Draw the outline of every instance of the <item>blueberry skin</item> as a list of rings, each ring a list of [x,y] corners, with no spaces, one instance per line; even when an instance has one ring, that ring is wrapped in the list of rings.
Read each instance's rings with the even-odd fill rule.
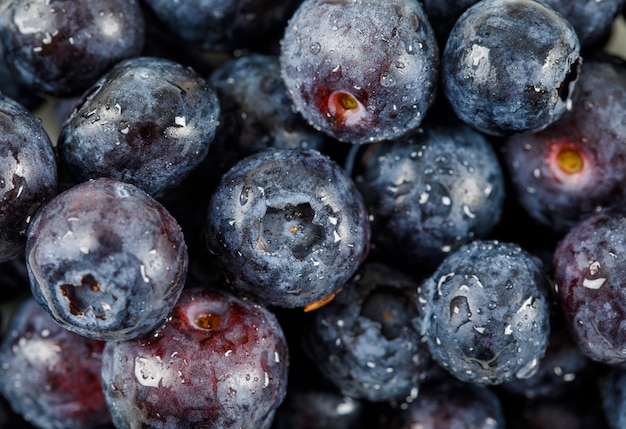
[[[355,181],[365,200],[369,212],[372,216],[373,242],[384,254],[391,255],[413,267],[420,264],[433,269],[452,251],[475,238],[486,238],[498,222],[502,214],[505,191],[504,177],[496,152],[484,135],[457,121],[448,121],[447,125],[433,125],[431,121],[419,131],[397,140],[379,143],[362,153],[360,162],[362,171],[356,176]]]
[[[19,305],[12,317],[6,335],[0,344],[0,392],[9,402],[14,411],[22,416],[34,426],[41,429],[54,428],[81,429],[102,428],[111,423],[111,418],[100,384],[100,376],[104,342],[86,338],[70,332],[57,324],[31,297]]]
[[[435,99],[439,65],[439,51],[433,31],[418,0],[396,0],[381,2],[372,0],[342,1],[304,0],[289,22],[281,42],[280,62],[285,83],[297,109],[314,127],[341,141],[356,143],[365,143],[395,138],[417,128]]]
[[[57,194],[57,162],[52,143],[40,120],[19,103],[0,94],[0,262],[4,262],[23,253],[26,242],[26,230],[31,219],[38,209]]]
[[[343,394],[350,397],[376,402],[414,400],[421,383],[429,377],[433,364],[421,333],[421,317],[418,311],[417,292],[418,282],[394,269],[377,263],[366,263],[354,278],[349,281],[331,302],[313,312],[302,334],[303,347],[307,355],[317,366],[325,378]]]
[[[626,138],[626,122],[622,119],[626,113],[626,65],[622,62],[607,58],[587,60],[581,67],[581,75],[572,99],[572,109],[564,114],[555,124],[537,133],[511,136],[504,143],[504,161],[518,201],[532,219],[562,235],[583,219],[595,213],[598,209],[622,205],[626,199],[625,187],[626,179],[626,149],[623,142]]]
[[[269,148],[283,149],[288,148],[300,148],[321,150],[327,137],[314,129],[294,110],[281,76],[278,57],[274,55],[252,53],[244,56],[234,58],[213,71],[209,78],[209,83],[216,89],[221,107],[219,125],[208,156],[208,163],[217,165],[216,172],[221,176],[241,158]]]
[[[554,252],[553,276],[557,293],[556,298],[564,324],[583,353],[593,360],[608,365],[618,365],[626,362],[626,337],[622,328],[626,309],[626,294],[624,290],[624,280],[626,276],[624,250],[626,246],[626,215],[622,207],[596,214],[580,222],[566,233]]]
[[[158,199],[179,184],[205,158],[216,131],[219,112],[219,102],[214,89],[195,71],[178,63],[166,59],[153,57],[135,57],[119,63],[91,87],[64,123],[58,143],[59,157],[63,167],[78,181],[106,177],[134,184]]]
[[[552,9],[532,0],[483,0],[468,8],[455,24],[449,35],[442,56],[442,71],[443,91],[457,115],[465,122],[483,132],[494,135],[507,135],[541,130],[556,120],[565,112],[575,86],[578,73],[580,44],[576,34],[570,23]]]
[[[423,330],[429,350],[436,361],[453,375],[463,381],[494,385],[499,384],[518,378],[530,377],[537,370],[539,361],[544,355],[547,347],[550,328],[550,306],[547,295],[547,284],[543,273],[531,255],[513,243],[478,240],[463,246],[444,260],[433,274],[424,281],[419,291],[423,317]]]
[[[370,229],[366,210],[361,196],[352,180],[336,162],[314,150],[293,149],[263,151],[243,159],[225,174],[210,201],[207,218],[207,246],[214,255],[232,286],[239,291],[252,296],[265,304],[283,307],[302,307],[332,295],[352,276],[369,251]]]
[[[289,364],[289,353],[283,331],[274,314],[249,300],[244,300],[208,285],[193,287],[188,284],[165,322],[148,337],[130,341],[108,342],[104,348],[101,377],[102,385],[115,427],[119,429],[146,427],[157,429],[237,429],[244,428],[269,429],[277,408],[285,398]]]
[[[4,45],[8,63],[15,73],[15,77],[27,87],[46,94],[63,97],[78,95],[89,87],[109,68],[118,61],[139,55],[144,46],[144,22],[143,13],[138,0],[57,0],[53,2],[45,0],[11,0],[3,2],[0,8],[0,39]]]
[[[135,186],[104,178],[79,184],[59,194],[40,211],[29,227],[26,254],[28,274],[33,295],[58,323],[73,332],[95,339],[116,341],[138,337],[145,334],[159,324],[176,302],[185,282],[188,264],[187,248],[180,227],[162,205]]]
[[[300,0],[188,0],[181,2],[174,0],[146,0],[145,3],[169,32],[182,41],[203,51],[229,52],[238,49],[249,48],[255,50],[263,48],[269,43],[279,39],[282,30],[297,6]]]

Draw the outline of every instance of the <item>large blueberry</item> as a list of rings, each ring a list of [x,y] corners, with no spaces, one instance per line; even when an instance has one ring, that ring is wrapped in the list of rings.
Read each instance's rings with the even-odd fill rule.
[[[186,278],[188,260],[186,244],[179,226],[163,206],[137,187],[109,179],[102,178],[77,185],[59,194],[42,209],[30,225],[26,249],[27,268],[33,295],[40,304],[45,307],[55,320],[69,330],[92,338],[106,340],[123,340],[143,335],[160,323],[178,299]]]
[[[2,2],[0,9],[0,36],[8,62],[20,82],[31,89],[56,96],[78,95],[90,86],[109,68],[117,62],[140,54],[144,44],[144,16],[138,0],[10,0]]]
[[[384,265],[370,263],[364,265],[357,275],[345,285],[335,299],[313,313],[302,333],[302,338],[306,353],[318,367],[327,380],[346,396],[373,401],[412,401],[418,393],[421,382],[431,376],[433,364],[426,346],[422,340],[421,323],[417,300],[417,281]]]
[[[619,365],[626,363],[626,335],[623,329],[626,311],[626,223],[626,214],[622,207],[593,215],[577,224],[569,230],[554,252],[554,278],[557,299],[561,312],[562,320],[580,349],[593,360],[604,364]]]
[[[565,112],[578,76],[578,67],[581,61],[579,54],[580,47],[578,38],[570,23],[551,8],[532,0],[482,0],[466,10],[456,23],[450,33],[442,55],[442,72],[443,90],[453,109],[461,119],[478,129],[489,134],[500,135],[537,131],[554,122]]]
[[[382,250],[383,254],[390,255],[408,266],[419,264],[429,268],[435,267],[447,254],[473,239],[487,237],[499,220],[503,209],[504,197],[504,177],[495,151],[485,136],[460,122],[448,121],[447,125],[425,125],[420,131],[394,141],[382,142],[370,147],[361,157],[361,171],[355,179],[372,217],[373,243]]]
[[[626,200],[625,186],[626,180],[626,122],[622,119],[626,113],[626,66],[623,61],[601,60],[587,60],[581,67],[581,75],[572,100],[572,109],[564,114],[555,124],[539,132],[508,137],[504,144],[506,165],[519,203],[533,219],[561,234],[601,208],[623,205]]]
[[[291,19],[282,40],[280,59],[284,80],[298,110],[315,127],[340,140],[355,143],[364,143],[398,137],[419,126],[435,97],[438,76],[439,52],[433,31],[420,3],[416,0],[393,0],[381,2],[376,0],[338,1],[304,0]]]
[[[104,349],[101,378],[106,399],[116,428],[193,429],[239,429],[243,428],[268,429],[272,423],[276,409],[286,396],[289,355],[285,338],[282,329],[273,313],[254,303],[204,285],[200,287],[186,286],[179,300],[164,323],[147,338],[117,342],[108,342]]]
[[[65,122],[58,143],[60,163],[75,180],[80,181],[102,177],[106,177],[134,184],[157,198],[178,185],[206,156],[218,125],[219,105],[216,93],[200,75],[193,70],[171,60],[153,57],[135,57],[119,63],[91,87]]]
[[[226,173],[211,200],[208,211],[207,230],[207,245],[218,260],[230,282],[235,288],[268,304],[286,307],[302,307],[333,295],[354,273],[368,252],[370,235],[369,223],[364,203],[353,181],[336,162],[314,150],[294,149],[264,151],[243,159]]]
[[[52,143],[41,123],[34,115],[19,103],[0,94],[0,262],[7,261],[23,252],[26,241],[26,230],[31,219],[37,210],[57,193],[57,163]]]
[[[420,292],[424,321],[423,328],[428,346],[433,358],[460,380],[484,384],[500,384],[518,378],[530,377],[537,370],[539,361],[545,354],[549,337],[550,307],[548,300],[546,278],[533,257],[515,244],[502,242],[477,240],[462,247],[447,257],[436,270],[420,287]]]

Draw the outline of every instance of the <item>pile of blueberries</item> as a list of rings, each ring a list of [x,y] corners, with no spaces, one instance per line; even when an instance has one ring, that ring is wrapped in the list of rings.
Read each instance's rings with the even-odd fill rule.
[[[411,429],[625,428],[626,419],[626,61],[606,49],[617,19],[624,19],[626,0],[0,0],[0,428]]]

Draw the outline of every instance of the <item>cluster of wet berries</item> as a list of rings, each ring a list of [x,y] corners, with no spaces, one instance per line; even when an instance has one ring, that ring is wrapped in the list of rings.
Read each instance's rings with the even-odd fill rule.
[[[0,7],[0,428],[80,428],[348,429],[353,428],[553,428],[623,428],[626,424],[626,119],[626,62],[605,49],[626,0],[139,0],[5,0]],[[53,111],[42,125],[40,106]]]

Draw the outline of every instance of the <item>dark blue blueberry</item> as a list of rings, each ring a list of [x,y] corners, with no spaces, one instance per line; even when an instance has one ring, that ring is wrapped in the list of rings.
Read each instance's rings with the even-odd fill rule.
[[[439,67],[439,52],[433,31],[418,0],[394,0],[382,2],[374,0],[340,1],[304,0],[290,21],[282,40],[280,59],[285,83],[298,111],[315,127],[340,140],[353,143],[365,143],[398,137],[418,127],[435,98]]]
[[[243,159],[226,173],[212,197],[208,210],[207,229],[207,245],[218,261],[230,283],[234,288],[267,304],[283,307],[303,307],[331,296],[351,277],[368,253],[370,236],[369,222],[364,203],[353,181],[336,162],[314,150],[293,149],[263,151]]]
[[[144,45],[144,22],[143,13],[138,0],[28,0],[10,0],[2,3],[0,10],[0,36],[9,65],[20,82],[33,90],[56,96],[67,96],[79,94],[93,84],[107,69],[120,60],[139,55]]]
[[[464,381],[486,384],[499,384],[518,378],[530,377],[536,372],[540,360],[545,354],[549,337],[550,307],[544,274],[532,256],[515,244],[502,242],[477,240],[462,247],[447,257],[436,270],[420,287],[420,300],[424,319],[423,328],[429,350],[436,361],[456,377]]]
[[[562,234],[581,220],[602,208],[623,204],[626,199],[625,187],[626,179],[626,125],[621,119],[626,113],[626,66],[621,62],[609,59],[599,60],[592,59],[582,65],[580,78],[573,96],[571,110],[565,113],[556,123],[544,130],[536,133],[509,137],[504,144],[506,165],[520,205],[536,221]]]
[[[216,174],[220,176],[242,158],[268,148],[284,149],[289,148],[322,149],[326,136],[312,128],[301,116],[293,110],[293,106],[281,77],[278,57],[253,53],[245,56],[234,58],[218,68],[210,75],[209,82],[217,91],[221,106],[219,124],[215,138],[212,143],[207,160]]]
[[[420,131],[398,140],[376,144],[363,153],[360,160],[362,170],[356,178],[357,185],[363,196],[372,219],[373,242],[382,253],[412,267],[421,264],[428,268],[435,267],[447,254],[473,239],[487,237],[499,220],[502,212],[504,199],[504,179],[498,158],[492,146],[483,135],[469,127],[453,120],[446,125],[426,125]]]
[[[0,344],[0,393],[7,399],[14,411],[38,428],[43,429],[54,428],[83,429],[98,428],[112,421],[100,384],[100,375],[104,342],[90,339],[70,332],[57,324],[33,299],[27,299],[17,310],[13,316],[6,335]]]
[[[31,219],[38,209],[52,198],[57,192],[57,163],[52,143],[40,120],[19,103],[0,94],[0,263],[22,254],[26,241],[26,230]]]
[[[186,286],[178,302],[163,325],[143,339],[107,343],[103,352],[102,383],[115,427],[119,429],[143,427],[177,429],[238,429],[242,428],[269,429],[277,408],[282,402],[286,394],[289,357],[284,334],[274,314],[254,303],[208,287],[194,287]]]
[[[501,135],[537,131],[546,127],[556,120],[565,112],[578,76],[580,45],[574,29],[563,17],[552,9],[532,0],[482,0],[466,10],[455,24],[447,40],[442,57],[442,72],[443,90],[456,114],[468,124],[488,134]]]
[[[585,219],[569,230],[554,252],[554,270],[553,274],[557,298],[564,324],[571,334],[574,341],[585,354],[595,361],[610,365],[622,364],[626,362],[626,334],[623,328],[626,312],[626,215],[623,208],[599,213]]]
[[[591,48],[602,49],[602,47],[607,41],[612,29],[612,25],[623,9],[626,2],[621,0],[539,0],[542,3],[551,7],[562,15],[572,25],[576,32],[583,50]]]
[[[301,0],[186,0],[182,2],[175,0],[146,0],[145,4],[170,33],[182,42],[204,51],[230,52],[238,49],[249,48],[256,50],[264,49],[270,44],[277,43],[288,20]]]
[[[441,429],[448,428],[505,429],[505,417],[499,397],[488,387],[460,381],[453,378],[446,378],[427,383],[422,387],[416,400],[394,413],[390,419],[389,427],[396,429]]]
[[[77,182],[100,177],[106,177],[134,184],[153,196],[159,197],[179,184],[205,158],[216,131],[219,112],[219,103],[215,92],[202,77],[190,68],[166,59],[151,57],[137,57],[120,62],[99,80],[86,94],[64,124],[58,144],[60,163]]]
[[[30,225],[26,250],[26,258],[32,293],[37,301],[44,306],[56,321],[69,330],[92,338],[106,340],[123,340],[143,335],[161,323],[178,298],[186,278],[188,259],[185,241],[179,226],[163,206],[135,186],[103,178],[79,184],[58,195],[41,210]]]
[[[346,284],[334,300],[314,312],[302,334],[304,349],[311,360],[316,363],[322,374],[345,395],[377,402],[386,401],[411,401],[417,396],[420,383],[431,375],[434,365],[422,340],[421,327],[421,318],[418,312],[417,293],[418,282],[389,267],[377,264],[366,264],[351,281]]]
[[[364,401],[329,390],[297,390],[288,392],[285,400],[277,410],[275,420],[272,429],[359,429],[372,427],[371,420],[367,419],[368,415],[366,411],[369,404]]]

